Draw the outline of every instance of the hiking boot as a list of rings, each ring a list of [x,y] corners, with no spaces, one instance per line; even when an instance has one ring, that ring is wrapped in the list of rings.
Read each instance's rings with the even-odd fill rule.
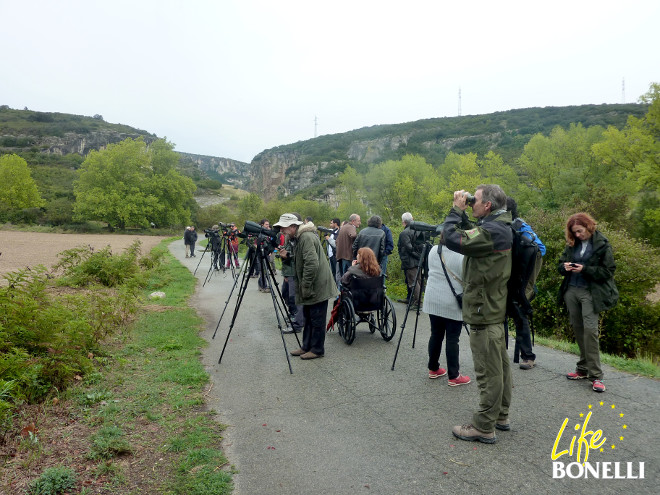
[[[301,348],[298,349],[293,351],[289,351],[292,356],[301,356],[307,352]]]
[[[477,429],[471,424],[467,424],[465,425],[453,427],[452,432],[455,437],[467,441],[479,441],[483,443],[492,444],[496,442],[496,437],[494,432],[486,433]]]
[[[592,381],[592,389],[596,392],[603,393],[606,389],[606,388],[602,381],[597,379]]]
[[[523,360],[522,364],[521,362],[520,365],[520,369],[527,370],[533,369],[535,365],[535,361],[533,360]]]
[[[451,386],[455,386],[466,385],[472,382],[469,376],[464,376],[460,374],[456,377],[456,378],[448,380],[448,385]]]
[[[585,379],[587,378],[587,374],[576,370],[575,372],[571,372],[566,375],[567,379],[572,380],[578,380]]]
[[[437,370],[433,371],[434,370],[429,370],[429,378],[432,379],[436,379],[440,377],[444,376],[447,374],[447,370],[443,368],[439,367]]]
[[[510,429],[510,425],[508,419],[502,419],[496,421],[495,428],[502,431],[509,431]]]
[[[316,354],[310,351],[301,355],[300,358],[304,360],[316,359],[317,358],[323,357],[323,355]]]

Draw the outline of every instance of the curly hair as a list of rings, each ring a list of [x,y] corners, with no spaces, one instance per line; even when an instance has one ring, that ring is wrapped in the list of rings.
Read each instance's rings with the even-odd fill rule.
[[[363,272],[371,277],[380,276],[381,270],[376,257],[372,249],[368,247],[363,247],[358,250],[357,254],[360,256],[360,267]]]
[[[566,241],[569,246],[574,246],[576,239],[571,228],[576,225],[579,225],[585,228],[591,236],[595,232],[597,223],[588,213],[580,212],[569,217],[565,227],[565,235]]]

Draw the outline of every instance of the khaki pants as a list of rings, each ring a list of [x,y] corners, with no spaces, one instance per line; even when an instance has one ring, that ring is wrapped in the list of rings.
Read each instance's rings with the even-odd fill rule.
[[[418,269],[417,267],[414,268],[406,269],[405,274],[409,295],[412,298],[413,304],[419,304],[420,302],[421,280],[421,276],[417,278],[417,283],[415,283],[415,279],[417,275]]]
[[[504,325],[500,324],[470,326],[470,343],[478,386],[480,395],[478,411],[474,413],[472,423],[478,430],[488,433],[494,431],[496,420],[507,420],[512,396],[512,378],[509,360],[506,348]]]
[[[574,332],[576,340],[580,350],[580,358],[576,366],[577,371],[587,374],[587,378],[592,381],[595,379],[602,380],[603,374],[600,363],[599,340],[599,314],[594,312],[592,296],[588,289],[569,286],[564,297],[569,313],[570,322]]]

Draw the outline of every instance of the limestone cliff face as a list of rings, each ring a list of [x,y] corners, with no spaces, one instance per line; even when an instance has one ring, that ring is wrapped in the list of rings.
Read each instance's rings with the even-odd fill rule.
[[[402,145],[407,145],[410,134],[408,133],[403,135],[390,136],[364,141],[354,141],[350,146],[347,154],[349,159],[356,160],[360,162],[373,163],[377,161],[388,151],[395,151]]]
[[[250,165],[249,171],[250,183],[249,190],[258,194],[266,201],[272,200],[280,195],[287,196],[311,186],[324,183],[337,174],[336,167],[336,162],[323,161],[307,163],[302,160],[306,157],[298,150],[275,150],[265,151],[256,156]],[[322,199],[331,200],[330,196]],[[332,195],[332,190],[326,194]]]
[[[151,135],[123,133],[106,130],[102,130],[82,134],[71,132],[64,133],[62,136],[34,136],[22,135],[14,136],[18,139],[28,139],[33,147],[38,148],[40,152],[50,154],[64,155],[74,153],[86,156],[90,151],[104,149],[110,144],[118,143],[128,138],[136,139],[142,137],[147,144],[153,142],[158,137]]]
[[[236,187],[243,189],[248,189],[250,181],[249,168],[250,170],[250,164],[236,160],[212,156],[201,155],[179,152],[182,157],[190,160],[198,166],[203,172],[213,172],[218,175],[222,176],[224,182],[230,183]]]

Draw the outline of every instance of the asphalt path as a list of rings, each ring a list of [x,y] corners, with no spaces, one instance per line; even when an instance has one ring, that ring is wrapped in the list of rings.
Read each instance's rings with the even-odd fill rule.
[[[415,312],[408,316],[394,369],[393,364],[406,306],[396,303],[397,327],[395,338],[386,343],[378,332],[371,334],[366,324],[358,325],[354,344],[347,346],[336,331],[326,334],[325,357],[307,362],[291,356],[291,373],[285,352],[298,348],[295,335],[281,335],[271,295],[257,291],[257,279],[249,279],[242,302],[237,306],[240,283],[235,286],[229,273],[213,272],[204,285],[210,266],[210,257],[185,259],[183,241],[170,244],[171,252],[192,271],[197,267],[198,286],[190,303],[207,322],[202,335],[210,343],[201,356],[212,379],[207,403],[217,412],[217,419],[228,426],[223,444],[230,463],[238,470],[234,477],[236,494],[480,494],[545,493],[658,494],[660,382],[604,367],[607,392],[600,394],[592,391],[589,381],[568,381],[564,375],[575,368],[576,356],[536,345],[537,366],[528,372],[512,365],[514,388],[510,414],[511,432],[497,432],[497,442],[492,445],[458,440],[450,433],[453,426],[470,422],[479,399],[468,339],[464,332],[460,345],[461,372],[473,378],[470,385],[449,388],[446,377],[430,381],[427,370],[428,317],[421,312],[415,332]],[[588,463],[599,470],[598,478],[579,476],[588,450]],[[554,460],[568,466],[570,478],[554,468],[552,455],[568,451]],[[580,463],[577,458],[578,445],[582,445]],[[218,363],[225,342],[223,360]],[[568,452],[575,437],[573,452]]]

